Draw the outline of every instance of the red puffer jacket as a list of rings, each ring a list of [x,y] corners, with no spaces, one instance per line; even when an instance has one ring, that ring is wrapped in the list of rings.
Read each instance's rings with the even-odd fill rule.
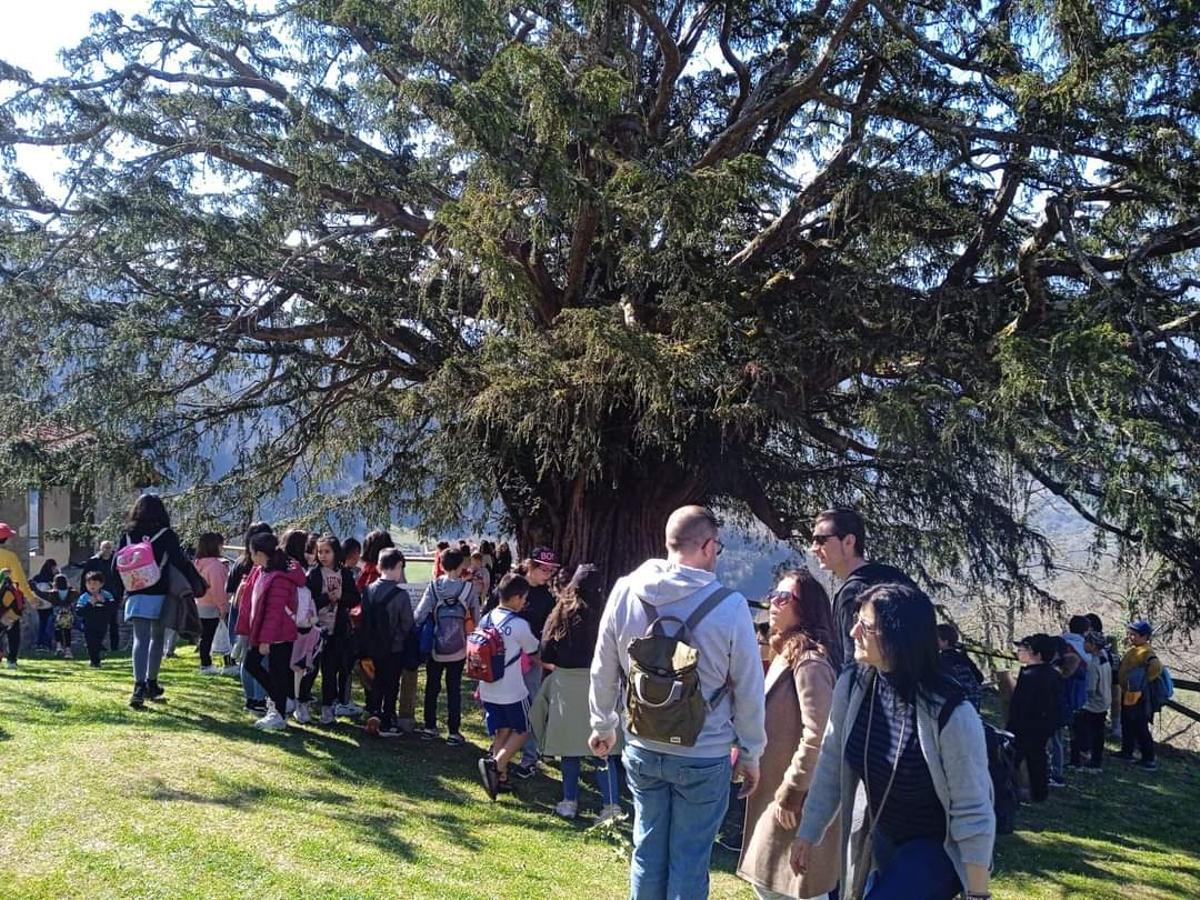
[[[256,566],[247,577],[247,582],[242,596],[250,598],[249,615],[238,615],[237,633],[248,637],[251,644],[293,642],[298,634],[294,618],[297,607],[297,589],[305,584],[306,576],[304,570],[292,560],[286,572],[265,572]]]

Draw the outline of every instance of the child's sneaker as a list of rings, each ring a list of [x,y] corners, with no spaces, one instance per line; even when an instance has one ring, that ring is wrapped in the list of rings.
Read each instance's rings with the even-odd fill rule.
[[[297,722],[301,724],[309,724],[311,720],[311,713],[308,704],[304,703],[300,703],[296,708],[294,712],[294,717]]]
[[[199,673],[206,676],[212,676],[222,674],[222,670],[214,665],[203,667],[200,668]]]
[[[382,738],[399,738],[404,733],[395,724],[391,724],[379,730],[378,736]]]
[[[574,819],[578,811],[578,805],[577,801],[562,800],[555,807],[555,813],[559,816],[566,819]]]
[[[485,757],[478,760],[478,767],[482,783],[491,800],[495,800],[499,790],[499,780],[497,767],[494,759],[490,757]]]
[[[320,716],[320,724],[326,726],[335,724],[336,720],[333,707],[331,706],[322,706]]]
[[[1049,786],[1055,788],[1064,788],[1067,786],[1067,782],[1062,779],[1050,778],[1048,782]]]
[[[465,744],[466,740],[462,734],[455,732],[449,735],[446,740],[446,743],[451,746],[461,746]]]
[[[6,669],[14,669],[18,668],[18,663],[13,660],[6,660]]]
[[[603,806],[596,818],[596,824],[599,825],[611,821],[622,821],[625,817],[620,804],[611,804]]]
[[[266,715],[255,722],[253,726],[261,730],[280,731],[286,730],[287,726],[286,720],[276,711],[272,710]]]
[[[415,733],[423,740],[433,740],[437,738],[439,734],[438,730],[435,728],[422,728],[416,729]]]
[[[73,659],[73,654],[71,648],[65,648],[64,653],[64,658],[69,660]]]
[[[519,763],[510,767],[513,773],[518,777],[524,780],[530,779],[537,773],[538,767],[537,762],[535,761],[529,764]]]

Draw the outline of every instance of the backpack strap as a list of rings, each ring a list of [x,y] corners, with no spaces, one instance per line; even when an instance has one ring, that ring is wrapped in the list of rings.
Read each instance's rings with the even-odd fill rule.
[[[722,586],[715,591],[698,606],[696,610],[686,619],[685,626],[690,635],[702,620],[728,597],[735,593],[732,589]]]
[[[500,632],[504,625],[514,617],[516,613],[510,610],[506,610],[507,614],[500,622],[496,622],[494,618],[495,608],[487,614],[488,624],[493,628]],[[518,652],[512,659],[505,659],[504,666],[505,670],[522,655],[519,649]]]
[[[941,708],[938,715],[938,733],[940,734],[944,729],[955,711],[964,700],[962,696],[954,698],[948,699]]]

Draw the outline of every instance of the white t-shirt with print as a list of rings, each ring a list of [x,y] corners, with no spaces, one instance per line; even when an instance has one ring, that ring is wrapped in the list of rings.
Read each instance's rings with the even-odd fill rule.
[[[539,642],[532,632],[528,623],[510,610],[499,607],[488,613],[480,622],[480,626],[494,624],[504,636],[506,662],[511,660],[501,680],[491,683],[479,682],[480,697],[484,702],[496,704],[511,704],[525,700],[529,696],[524,682],[520,659],[513,659],[522,651],[531,655],[538,652]]]

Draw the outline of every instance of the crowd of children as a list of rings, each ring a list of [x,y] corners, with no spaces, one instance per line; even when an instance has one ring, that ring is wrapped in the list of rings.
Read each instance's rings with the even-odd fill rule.
[[[241,556],[230,565],[220,533],[201,533],[191,556],[207,589],[195,597],[200,674],[240,676],[247,708],[263,731],[285,731],[290,719],[306,725],[319,696],[319,724],[359,718],[368,734],[386,739],[408,733],[430,741],[440,738],[439,705],[445,688],[445,741],[462,746],[462,679],[472,678],[491,745],[478,764],[480,780],[491,798],[512,790],[512,776],[532,777],[540,754],[562,759],[563,796],[555,811],[568,819],[578,815],[582,765],[589,756],[587,698],[590,667],[605,599],[603,573],[584,563],[567,579],[553,551],[539,547],[518,567],[506,545],[438,544],[433,578],[418,599],[406,590],[405,558],[384,529],[371,532],[362,542],[292,529],[278,537],[265,522],[249,527]],[[1072,617],[1063,635],[1033,634],[1016,643],[1021,668],[1009,705],[1007,728],[1028,771],[1031,800],[1040,802],[1074,770],[1090,774],[1102,771],[1106,724],[1121,741],[1121,758],[1153,771],[1157,764],[1149,723],[1170,691],[1169,676],[1152,649],[1150,624],[1137,620],[1127,628],[1128,651],[1120,658],[1096,614]],[[110,551],[92,558],[76,591],[50,559],[24,589],[10,567],[0,568],[0,633],[7,637],[9,666],[16,666],[22,613],[27,605],[38,614],[37,646],[70,659],[73,627],[80,626],[91,666],[100,667],[103,646],[118,600],[111,589],[117,562]],[[983,675],[961,647],[955,627],[941,624],[938,633],[942,667],[962,685],[966,698],[978,709]],[[616,753],[595,763],[603,820],[620,816]],[[420,669],[425,671],[424,703],[418,723],[417,688]],[[363,687],[365,708],[351,702],[353,680]]]
[[[1101,619],[1095,613],[1070,617],[1066,631],[1060,637],[1038,632],[1019,641],[1016,648],[1021,667],[1009,707],[1007,729],[1015,736],[1018,754],[1028,771],[1031,800],[1038,803],[1047,799],[1050,787],[1064,787],[1068,770],[1094,775],[1102,772],[1107,719],[1112,715],[1111,732],[1122,741],[1118,758],[1152,772],[1157,769],[1155,744],[1150,729],[1151,721],[1171,694],[1170,675],[1151,649],[1152,627],[1144,619],[1130,623],[1126,630],[1127,651],[1119,658],[1115,643],[1103,634]]]

